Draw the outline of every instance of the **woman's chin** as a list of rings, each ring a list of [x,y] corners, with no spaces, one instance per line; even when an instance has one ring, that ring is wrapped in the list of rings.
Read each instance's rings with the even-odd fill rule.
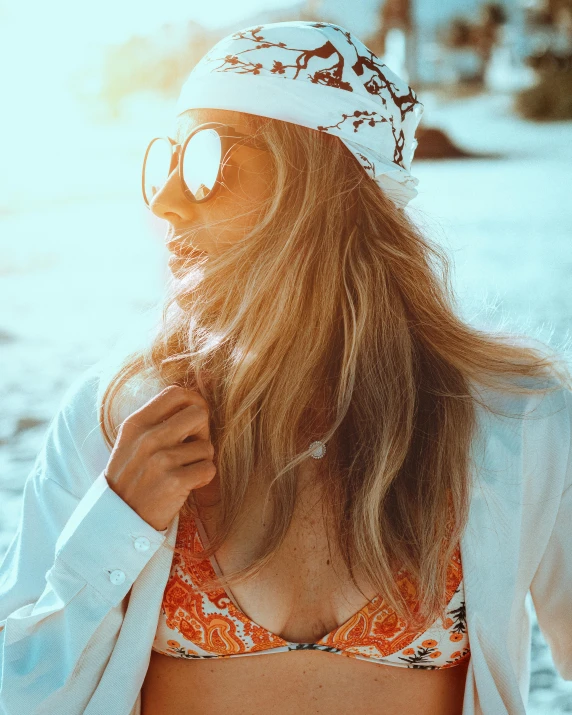
[[[172,255],[168,261],[169,270],[177,277],[188,272],[189,268],[194,266],[203,264],[205,260],[207,260],[209,254],[201,251],[193,251],[183,256]]]
[[[201,282],[204,276],[204,272],[201,265],[187,265],[185,269],[171,270],[171,282],[173,294],[178,305],[183,309],[187,309],[189,305],[188,293],[194,290]]]

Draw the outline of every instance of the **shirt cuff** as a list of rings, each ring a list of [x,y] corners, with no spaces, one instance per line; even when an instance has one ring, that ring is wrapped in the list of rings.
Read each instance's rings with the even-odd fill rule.
[[[158,531],[147,522],[110,487],[103,470],[77,505],[57,540],[54,557],[80,576],[103,596],[113,606],[119,604],[127,594],[139,574],[162,544],[166,537],[167,529]]]

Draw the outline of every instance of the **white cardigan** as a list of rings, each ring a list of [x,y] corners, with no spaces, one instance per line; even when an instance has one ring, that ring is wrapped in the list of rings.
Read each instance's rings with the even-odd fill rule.
[[[0,712],[4,715],[140,715],[140,690],[147,670],[172,556],[166,545],[174,546],[179,516],[162,532],[155,530],[110,488],[103,473],[110,454],[99,428],[97,405],[104,382],[94,365],[69,387],[48,429],[43,444],[25,484],[20,524],[0,567]],[[572,407],[572,392],[562,387],[547,397],[502,397],[487,391],[491,403],[537,410],[525,420],[491,416],[479,407],[476,415],[483,430],[475,437],[472,464],[477,479],[471,501],[470,518],[461,542],[467,622],[471,652],[462,715],[525,715],[529,687],[531,622],[527,594],[530,590],[542,632],[550,647],[555,664],[563,679],[572,680],[572,462],[570,458]],[[140,391],[127,415],[161,389],[148,384],[149,394]]]

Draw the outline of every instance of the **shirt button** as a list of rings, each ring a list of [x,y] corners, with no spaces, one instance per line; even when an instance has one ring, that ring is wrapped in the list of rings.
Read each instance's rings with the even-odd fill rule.
[[[144,536],[141,536],[134,540],[134,545],[135,549],[141,552],[147,551],[150,546],[150,542],[148,538]]]
[[[125,580],[125,573],[119,569],[113,571],[109,574],[109,578],[111,582],[115,585],[121,585]]]

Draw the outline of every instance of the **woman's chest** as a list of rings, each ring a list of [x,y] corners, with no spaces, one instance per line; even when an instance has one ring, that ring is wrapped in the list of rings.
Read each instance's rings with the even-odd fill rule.
[[[252,578],[226,587],[226,591],[240,610],[256,623],[272,633],[288,641],[307,643],[315,642],[345,622],[377,595],[365,579],[357,573],[355,585],[340,552],[335,534],[335,528],[316,489],[311,487],[309,471],[302,475],[304,484],[287,534],[270,561]],[[260,551],[267,533],[263,518],[263,498],[259,493],[248,498],[240,525],[234,537],[218,549],[212,561],[223,575],[249,564]],[[209,542],[214,535],[215,521],[201,518],[198,525],[202,537]]]
[[[362,713],[402,713],[410,710],[418,715],[461,715],[467,661],[450,668],[425,670],[415,667],[396,667],[347,657],[335,648],[318,650],[294,649],[295,644],[314,644],[343,625],[354,621],[356,616],[377,594],[356,572],[356,588],[337,546],[334,525],[308,477],[286,538],[273,558],[252,578],[225,590],[245,618],[235,619],[213,610],[210,601],[201,613],[201,638],[194,636],[191,648],[200,642],[205,650],[214,632],[223,639],[235,637],[234,650],[247,652],[255,643],[245,636],[244,627],[259,626],[264,635],[288,641],[292,647],[288,652],[252,653],[253,657],[176,658],[153,650],[143,689],[143,715],[161,715],[177,711],[214,715],[232,706],[234,712],[288,714],[347,713],[350,709]],[[217,551],[212,563],[223,575],[244,566],[258,553],[266,533],[263,521],[263,498],[254,494],[247,499],[245,515],[235,535]],[[213,491],[196,495],[201,517],[197,522],[202,542],[209,542],[216,530],[216,512],[199,505],[218,501]],[[381,615],[384,625],[383,636],[390,636],[389,629],[396,627]],[[373,609],[362,622],[374,629]],[[335,645],[345,647],[347,636],[338,633]],[[163,639],[167,643],[176,637],[167,632]],[[435,663],[430,653],[425,659],[430,664]],[[457,650],[457,644],[450,643],[452,653]],[[396,658],[395,665],[403,665],[402,659]],[[379,635],[371,634],[378,645]]]

